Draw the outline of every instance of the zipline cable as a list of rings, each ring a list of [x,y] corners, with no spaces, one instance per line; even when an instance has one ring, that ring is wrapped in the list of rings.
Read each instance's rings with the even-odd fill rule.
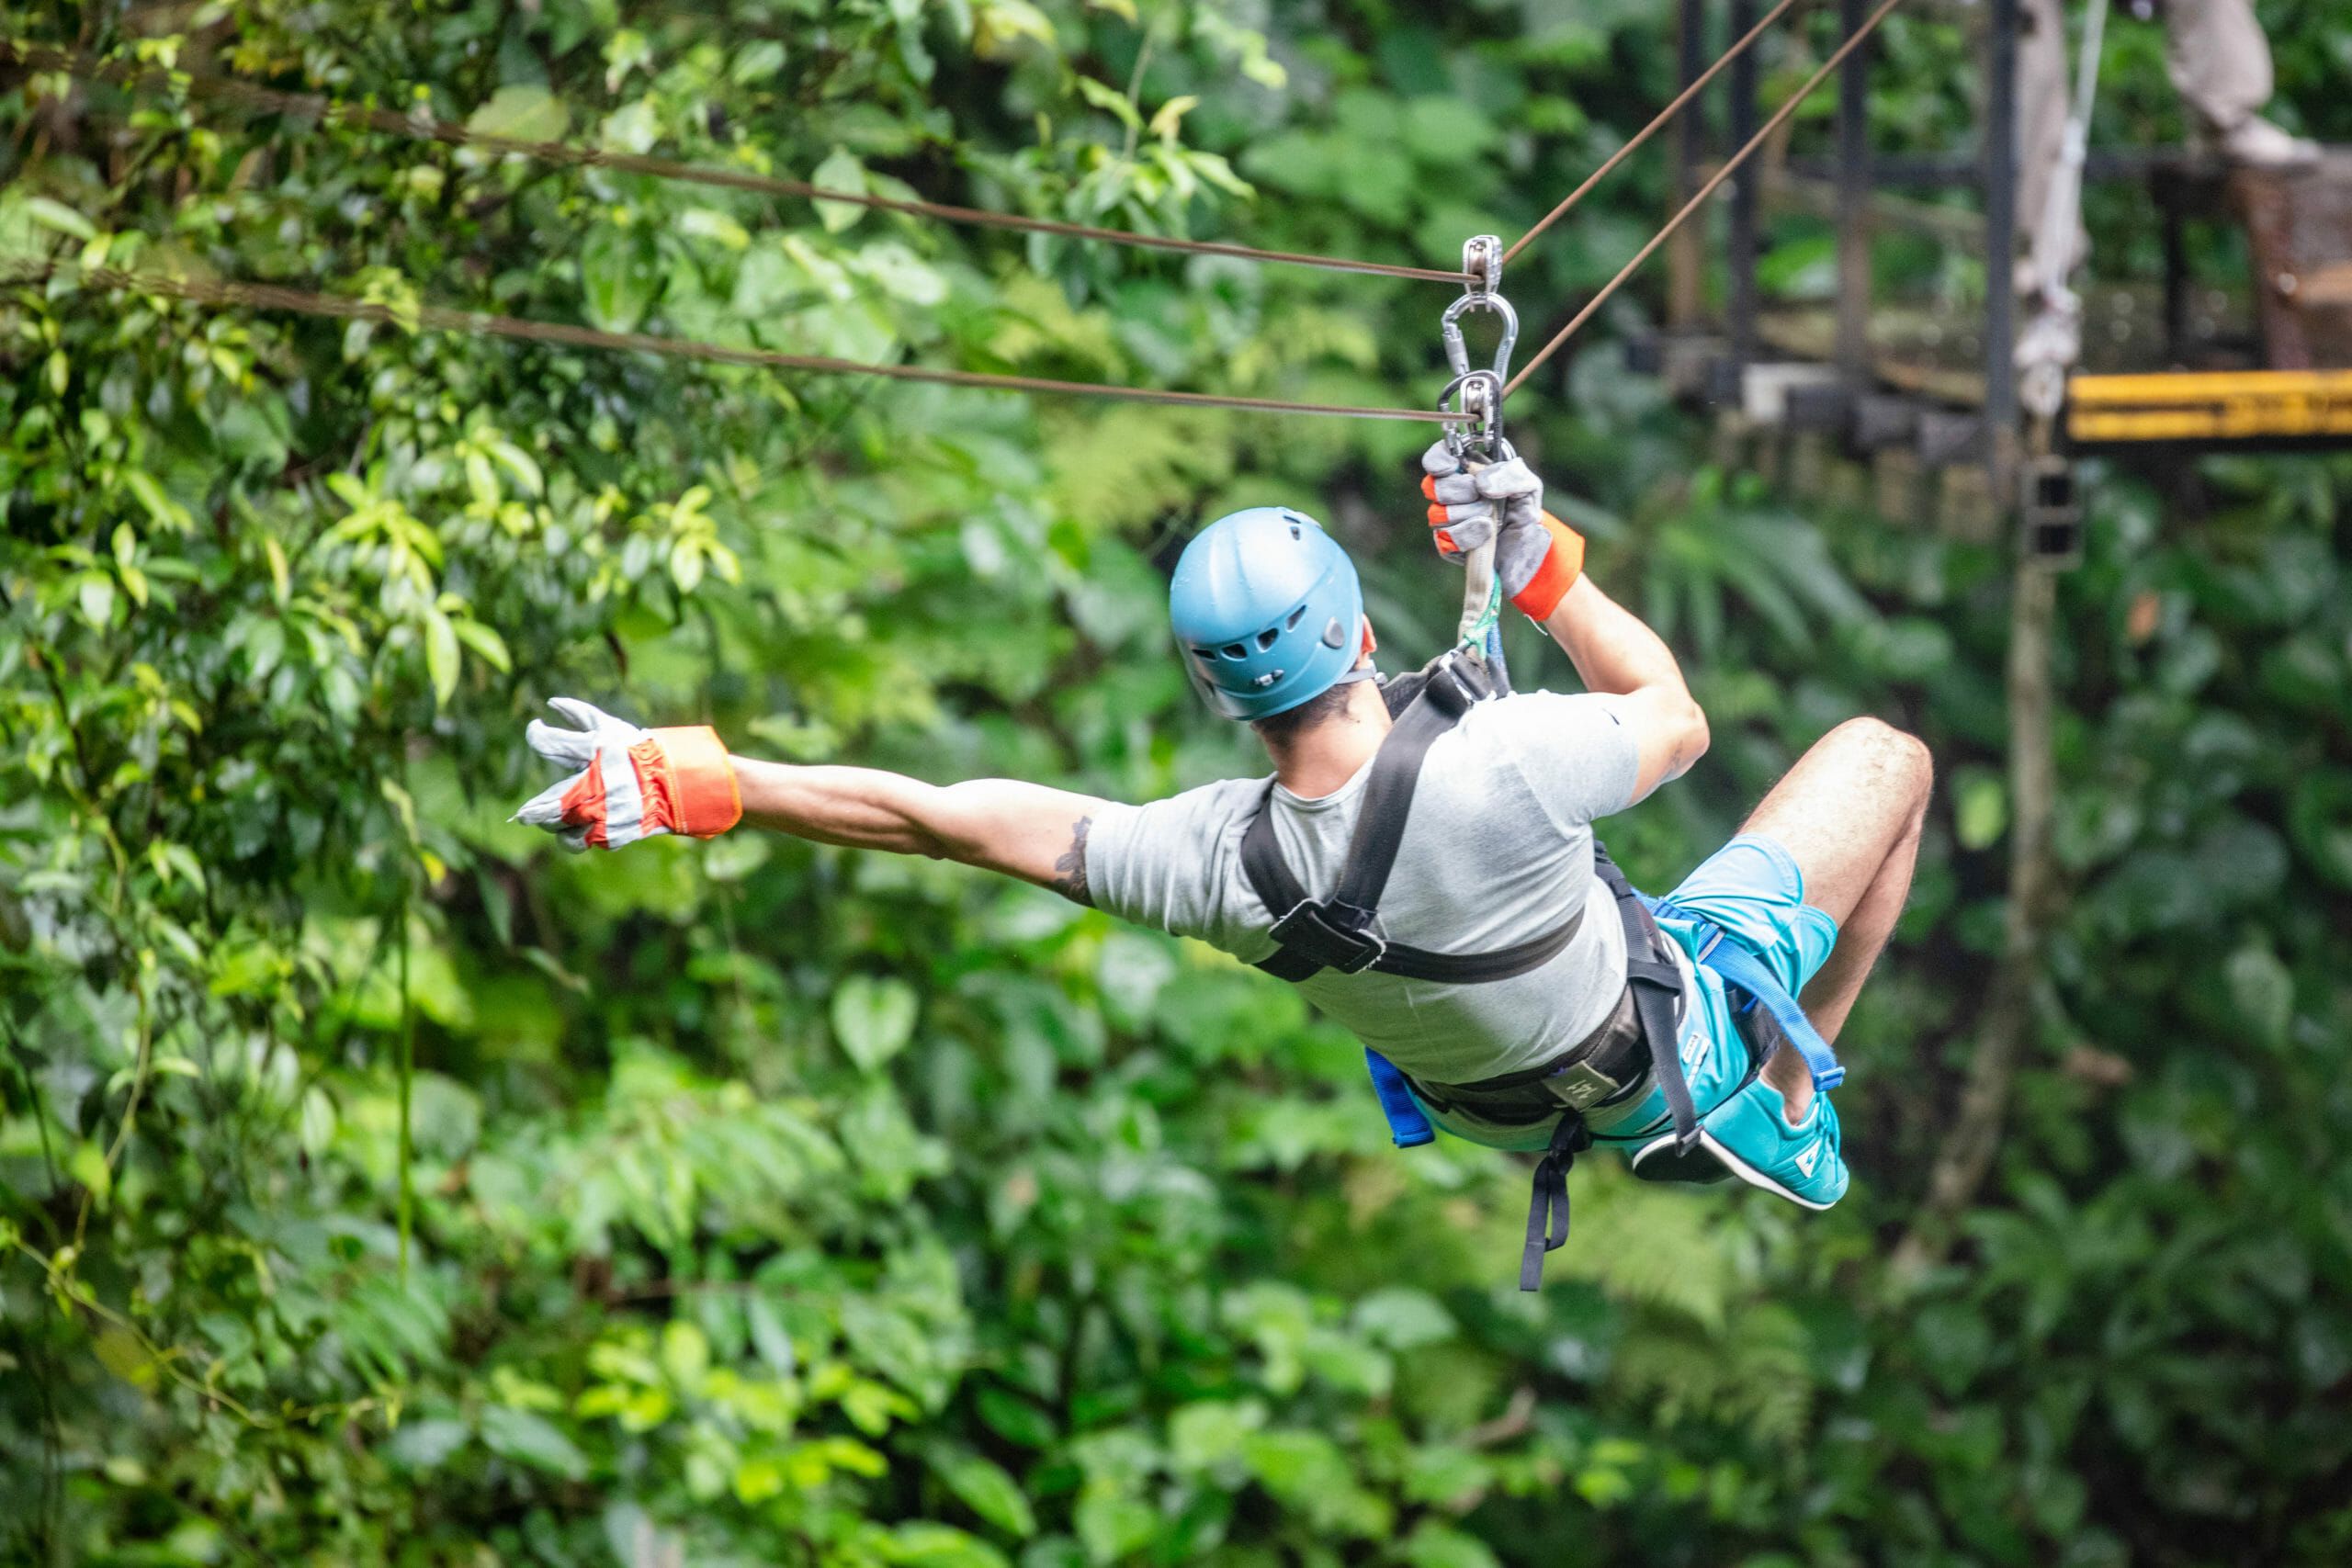
[[[882,365],[633,333],[610,333],[574,325],[425,305],[410,309],[260,284],[202,280],[98,266],[77,273],[83,285],[111,290],[139,292],[215,307],[280,310],[303,315],[612,351],[645,353],[702,362],[824,374],[855,375],[982,389],[1077,396],[1275,413],[1440,423],[1447,417],[1433,410],[1311,403],[902,365]],[[14,287],[68,268],[19,268],[5,281]]]
[[[572,144],[504,137],[424,115],[337,102],[322,95],[288,93],[228,75],[144,68],[18,40],[0,39],[0,59],[13,59],[28,66],[141,89],[184,88],[192,94],[256,110],[363,128],[389,135],[530,159],[561,166],[596,168],[769,196],[840,203],[947,221],[1164,251],[1460,285],[1469,280],[1462,272],[1155,235],[927,201],[832,189],[804,181]]]
[[[1521,386],[1574,334],[1584,326],[1623,283],[1758,150],[1903,1],[1883,0],[1847,39],[1698,190],[1587,303],[1503,387],[1506,394]]]
[[[1782,0],[1735,42],[1614,153],[1602,163],[1573,191],[1505,251],[1501,259],[1507,264],[1567,213],[1619,165],[1669,123],[1712,80],[1750,47],[1768,29],[1802,0]]]

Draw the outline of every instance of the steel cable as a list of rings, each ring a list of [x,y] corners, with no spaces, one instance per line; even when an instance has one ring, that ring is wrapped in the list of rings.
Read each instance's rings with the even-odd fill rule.
[[[1840,46],[1695,193],[1589,300],[1505,384],[1505,394],[1517,389],[1593,317],[1609,298],[1758,149],[1903,1],[1883,0]]]
[[[1613,154],[1604,161],[1573,191],[1505,251],[1502,259],[1507,264],[1567,213],[1621,164],[1671,121],[1713,78],[1742,54],[1770,28],[1802,0],[1782,0],[1734,43]]]
[[[947,221],[1156,250],[1461,285],[1470,280],[1461,272],[1148,234],[928,201],[826,188],[809,182],[555,141],[533,141],[481,132],[424,114],[340,103],[321,95],[290,93],[230,76],[140,67],[18,40],[0,39],[0,55],[30,67],[145,89],[184,88],[196,96],[233,103],[259,112],[283,114],[460,148],[470,148],[564,166],[603,169],[768,196],[840,203]]]
[[[1439,423],[1445,417],[1434,411],[1312,403],[904,365],[882,365],[634,333],[612,333],[579,326],[428,305],[405,308],[261,284],[205,280],[98,266],[77,273],[84,285],[112,290],[140,292],[208,306],[279,310],[317,317],[491,336],[608,351],[639,352],[702,362],[761,368],[879,378],[981,389],[1078,396],[1262,412]],[[8,282],[21,285],[67,268],[20,269]]]

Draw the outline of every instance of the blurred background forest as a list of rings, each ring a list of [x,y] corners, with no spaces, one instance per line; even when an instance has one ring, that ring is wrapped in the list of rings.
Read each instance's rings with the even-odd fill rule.
[[[1364,556],[1392,668],[1440,646],[1454,591],[1427,566],[1409,425],[1261,417],[801,377],[175,303],[76,281],[101,263],[806,352],[1392,406],[1434,396],[1444,286],[1111,250],[522,162],[7,67],[0,84],[0,266],[60,266],[0,304],[0,1562],[145,1563],[1340,1564],[2344,1562],[2352,1541],[2352,549],[2340,458],[2093,470],[2088,561],[2060,582],[2058,895],[2030,1037],[1991,1169],[1946,1222],[1923,1208],[1972,1054],[2007,891],[2006,547],[1770,490],[1622,363],[1656,276],[1514,400],[1513,434],[1593,540],[1592,571],[1673,640],[1715,726],[1706,763],[1609,835],[1637,884],[1674,881],[1821,729],[1860,710],[1920,731],[1943,770],[1912,910],[1844,1038],[1852,1196],[1822,1216],[1750,1192],[1639,1188],[1601,1159],[1578,1164],[1576,1236],[1540,1296],[1511,1289],[1525,1170],[1465,1145],[1393,1154],[1351,1043],[1238,964],[975,873],[749,836],[572,859],[504,816],[545,781],[520,734],[548,695],[584,696],[643,722],[715,721],[741,750],[954,777],[1004,772],[1136,799],[1257,766],[1244,736],[1197,712],[1164,636],[1162,569],[1190,528],[1240,502],[1303,504]],[[1126,227],[1451,267],[1467,234],[1521,232],[1673,93],[1673,16],[1658,0],[769,0],[706,7],[599,0],[14,6],[11,37],[211,68],[502,130]],[[1889,23],[1870,132],[1888,151],[1969,146],[1980,67],[1970,9],[1927,5]],[[1506,279],[1533,329],[1559,321],[1664,216],[1667,165],[1647,151]],[[2339,0],[2268,4],[2288,126],[2352,141],[2352,12]],[[2117,23],[2094,145],[2178,140],[2155,28]],[[1886,280],[1961,312],[1983,297],[1984,257],[1892,245]],[[1823,224],[1781,219],[1764,270],[1783,297],[1828,287]],[[1824,57],[1836,19],[1816,8],[1767,46],[1768,101]],[[1574,681],[1521,626],[1521,684]],[[2128,248],[2125,198],[2100,195],[2093,231]],[[1826,144],[1827,96],[1796,120],[1797,148]],[[2224,280],[2244,259],[2204,234],[2196,265]]]

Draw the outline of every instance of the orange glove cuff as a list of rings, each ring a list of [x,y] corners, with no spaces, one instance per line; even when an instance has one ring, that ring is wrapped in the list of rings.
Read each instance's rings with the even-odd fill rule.
[[[742,816],[739,782],[727,750],[713,728],[703,726],[660,728],[650,731],[650,744],[632,749],[638,773],[650,795],[666,796],[664,811],[649,803],[648,818],[664,818],[671,830],[699,838],[714,837],[737,826]],[[657,750],[660,761],[650,767],[640,754],[650,749]]]
[[[1551,536],[1551,545],[1534,575],[1511,600],[1513,606],[1539,623],[1547,619],[1580,576],[1587,545],[1583,536],[1546,512],[1541,520]]]

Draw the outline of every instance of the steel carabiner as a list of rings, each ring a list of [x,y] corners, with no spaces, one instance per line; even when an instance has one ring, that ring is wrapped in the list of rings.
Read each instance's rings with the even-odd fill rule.
[[[1502,333],[1489,366],[1498,380],[1507,381],[1519,329],[1516,312],[1499,292],[1501,246],[1497,236],[1480,235],[1464,243],[1463,269],[1468,281],[1464,293],[1448,307],[1442,319],[1442,334],[1450,368],[1456,378],[1471,373],[1467,347],[1459,321],[1463,314],[1476,310],[1487,310],[1500,317]]]
[[[1458,460],[1505,461],[1510,453],[1502,433],[1503,381],[1496,371],[1479,368],[1456,375],[1442,391],[1436,404],[1437,412],[1447,416],[1443,438],[1448,449]]]
[[[1456,457],[1488,456],[1501,444],[1501,406],[1519,330],[1517,313],[1498,291],[1503,252],[1498,236],[1479,234],[1465,242],[1462,256],[1466,290],[1443,311],[1441,326],[1444,353],[1453,378],[1439,396],[1438,412],[1456,414],[1454,400],[1459,394],[1458,423],[1448,422],[1444,440]],[[1488,311],[1499,317],[1501,334],[1487,369],[1473,370],[1460,318],[1474,311]]]

